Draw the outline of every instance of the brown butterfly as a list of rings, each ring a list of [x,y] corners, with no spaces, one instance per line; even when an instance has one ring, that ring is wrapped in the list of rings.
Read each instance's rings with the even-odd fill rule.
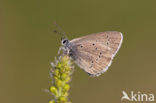
[[[121,32],[113,31],[105,31],[107,32],[102,32],[80,37],[72,40],[68,40],[67,38],[64,38],[60,41],[62,42],[62,46],[61,48],[65,54],[69,55],[75,62],[78,66],[84,70],[89,74],[92,76],[97,76],[106,71],[111,64],[114,57],[120,48],[123,40],[123,36]]]

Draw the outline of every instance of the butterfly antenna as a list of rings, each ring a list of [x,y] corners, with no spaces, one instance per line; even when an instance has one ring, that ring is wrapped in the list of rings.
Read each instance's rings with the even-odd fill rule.
[[[66,34],[61,27],[57,24],[56,23],[55,21],[54,23],[56,27],[57,27],[60,32],[59,32],[55,30],[54,31],[54,32],[59,34],[62,35],[62,38],[67,38],[67,35]]]

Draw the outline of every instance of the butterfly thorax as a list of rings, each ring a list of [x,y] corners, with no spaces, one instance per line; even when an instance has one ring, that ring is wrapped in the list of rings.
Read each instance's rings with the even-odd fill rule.
[[[62,41],[62,49],[64,54],[69,56],[73,58],[73,59],[77,58],[73,56],[76,56],[73,54],[75,50],[72,45],[72,43],[69,43],[71,42],[67,39],[62,39],[61,43]]]

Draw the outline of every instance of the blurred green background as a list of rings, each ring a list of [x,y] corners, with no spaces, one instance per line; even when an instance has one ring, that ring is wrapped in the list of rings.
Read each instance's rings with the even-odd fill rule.
[[[60,36],[52,32],[57,27],[52,23],[56,22],[61,26],[68,36],[71,39],[87,34],[112,30],[120,31],[123,33],[124,39],[122,47],[117,55],[108,71],[102,75],[96,78],[91,78],[81,69],[76,66],[72,78],[70,94],[70,100],[74,103],[121,103],[122,89],[129,93],[131,91],[145,93],[152,93],[156,94],[156,59],[155,61],[156,55],[156,1],[155,0],[0,0],[0,103],[47,103],[50,99],[50,95],[42,91],[50,86],[49,69],[51,68],[50,64],[54,59],[60,46]]]

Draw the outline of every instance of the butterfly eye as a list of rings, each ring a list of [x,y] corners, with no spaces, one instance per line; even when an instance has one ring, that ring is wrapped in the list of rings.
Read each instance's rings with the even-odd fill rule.
[[[63,43],[64,44],[68,41],[66,40],[64,40]]]
[[[62,44],[67,44],[68,42],[68,40],[64,40],[63,39]]]

